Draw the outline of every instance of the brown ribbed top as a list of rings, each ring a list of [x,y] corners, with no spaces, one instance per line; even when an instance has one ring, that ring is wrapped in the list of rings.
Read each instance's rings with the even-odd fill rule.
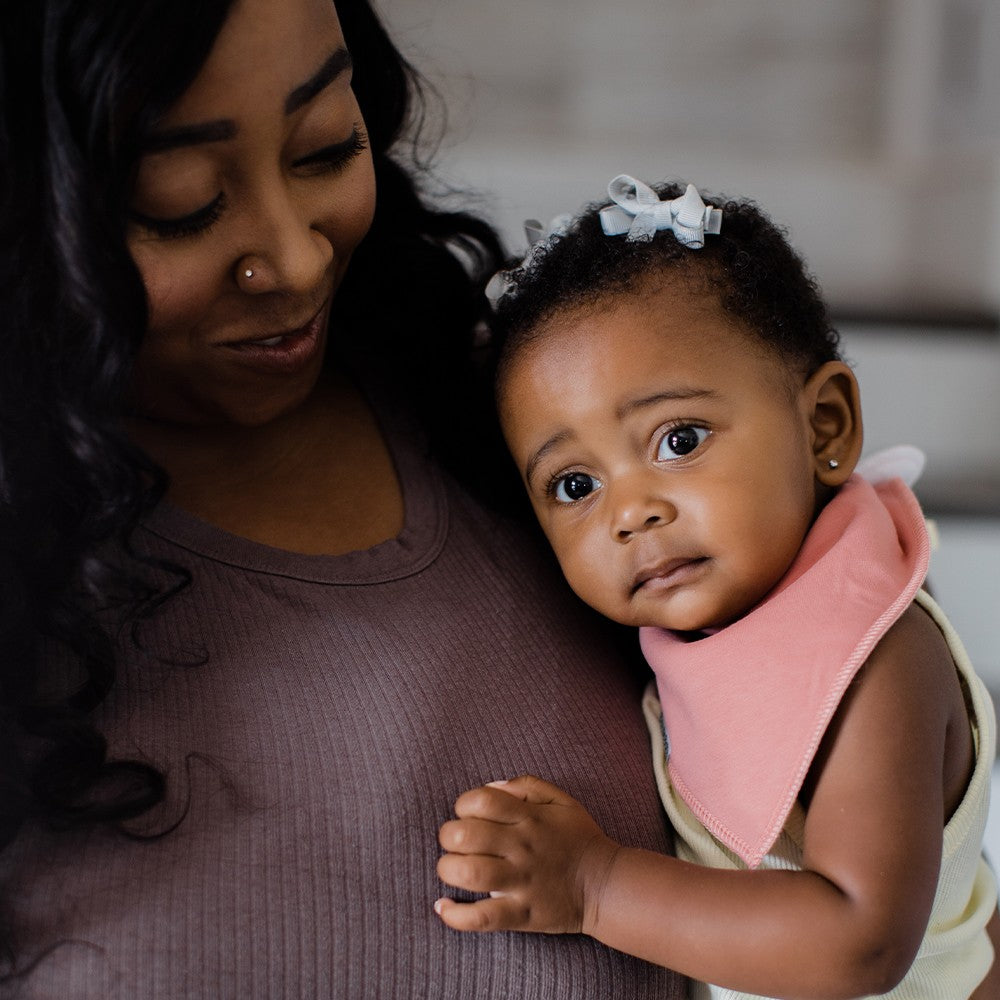
[[[460,791],[489,780],[531,771],[563,785],[586,804],[611,835],[631,844],[665,851],[668,840],[652,776],[639,688],[542,555],[512,527],[480,509],[426,460],[418,444],[391,424],[385,427],[402,486],[406,513],[403,534],[368,551],[333,557],[294,555],[232,536],[164,505],[138,535],[142,549],[189,567],[194,582],[146,628],[100,718],[115,754],[150,758],[168,771],[168,804],[142,820],[142,831],[161,831],[187,813],[175,830],[157,839],[136,842],[106,831],[56,836],[29,829],[0,858],[4,895],[12,901],[22,961],[59,942],[26,977],[18,996],[74,998],[406,998],[500,1000],[676,997],[683,994],[671,974],[604,948],[590,939],[519,934],[461,935],[442,926],[431,909],[438,895],[436,831]]]

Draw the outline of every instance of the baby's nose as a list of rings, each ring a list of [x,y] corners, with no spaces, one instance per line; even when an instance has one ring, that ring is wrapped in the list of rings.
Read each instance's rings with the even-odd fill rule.
[[[663,497],[649,496],[639,499],[632,499],[623,503],[618,509],[613,531],[617,540],[623,542],[627,541],[636,534],[670,523],[676,519],[677,511],[673,504]]]

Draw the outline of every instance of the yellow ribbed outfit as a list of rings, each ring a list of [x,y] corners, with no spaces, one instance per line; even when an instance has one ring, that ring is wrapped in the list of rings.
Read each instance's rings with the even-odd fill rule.
[[[945,827],[939,880],[928,927],[914,962],[903,981],[882,997],[892,1000],[962,1000],[968,998],[990,968],[994,953],[984,929],[997,905],[996,879],[980,853],[989,805],[991,774],[996,752],[996,726],[992,702],[983,682],[975,673],[958,636],[937,604],[922,590],[914,600],[930,615],[944,635],[966,690],[976,754],[974,771],[963,799]],[[654,767],[663,803],[676,833],[676,854],[686,861],[721,869],[745,870],[747,866],[704,828],[673,788],[667,772],[661,710],[654,683],[649,685],[643,702],[653,746]],[[790,870],[801,869],[804,812],[796,804],[780,836],[759,867]],[[692,984],[692,1000],[763,1000],[767,998],[704,984]]]

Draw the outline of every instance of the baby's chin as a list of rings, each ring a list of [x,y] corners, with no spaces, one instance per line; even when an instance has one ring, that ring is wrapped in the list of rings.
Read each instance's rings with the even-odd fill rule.
[[[602,599],[590,591],[574,588],[578,596],[600,614],[618,624],[630,627],[653,627],[680,633],[716,632],[734,623],[749,613],[756,604],[748,606],[745,600],[737,601],[720,600],[713,595],[695,593],[692,587],[685,592],[643,597],[637,594],[615,600],[609,595],[601,595]]]
[[[639,627],[649,627],[660,628],[679,633],[715,633],[738,621],[747,614],[749,609],[708,611],[704,609],[683,609],[674,607],[661,612],[653,611],[637,615],[631,621],[623,624],[632,624]]]
[[[618,609],[612,610],[591,606],[603,616],[620,625],[636,628],[647,627],[658,628],[681,633],[696,633],[704,631],[716,631],[725,625],[715,625],[699,616],[644,614],[629,614]]]

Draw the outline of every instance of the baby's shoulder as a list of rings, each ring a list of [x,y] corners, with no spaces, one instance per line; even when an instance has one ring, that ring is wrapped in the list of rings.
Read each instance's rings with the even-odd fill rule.
[[[952,653],[942,632],[930,614],[916,602],[912,602],[889,629],[873,650],[866,667],[872,668],[877,665],[889,670],[895,668],[903,672],[914,682],[926,674],[929,680],[946,675],[952,678],[955,674],[955,665]]]
[[[873,731],[882,733],[893,718],[901,725],[918,727],[927,736],[950,723],[955,712],[965,710],[957,670],[946,640],[932,618],[917,604],[911,603],[879,641],[856,674],[838,710],[839,718],[864,716],[870,723],[878,719],[879,725]]]
[[[854,794],[863,775],[869,775],[872,787],[884,794],[885,774],[892,775],[893,787],[917,777],[944,776],[944,806],[949,815],[965,786],[971,764],[971,735],[960,676],[946,640],[932,618],[918,604],[911,604],[888,630],[854,676],[828,728],[805,787],[807,793],[824,785],[838,789],[838,794]]]
[[[918,602],[912,602],[875,647],[856,678],[862,687],[870,687],[872,696],[882,699],[886,709],[898,713],[903,721],[914,722],[919,718],[939,731],[950,730],[958,724],[960,729],[967,730],[967,707],[959,671],[949,644],[935,620]]]

